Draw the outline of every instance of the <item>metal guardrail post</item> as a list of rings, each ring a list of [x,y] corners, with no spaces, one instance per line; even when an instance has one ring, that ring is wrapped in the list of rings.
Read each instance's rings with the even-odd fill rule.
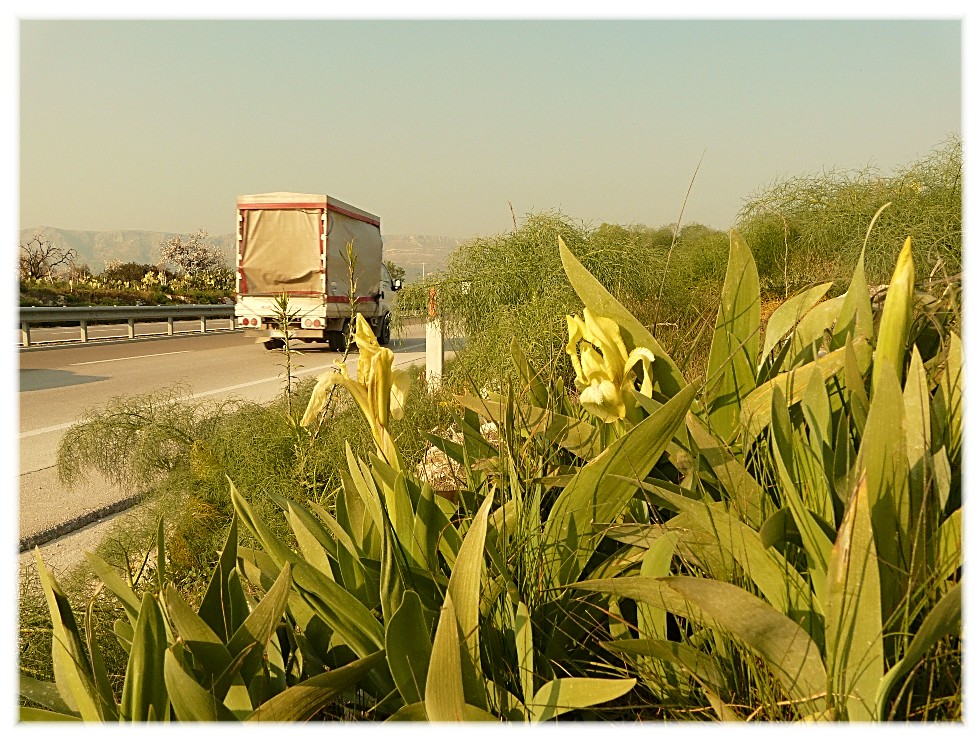
[[[127,324],[127,339],[143,338],[136,333],[136,324],[155,321],[167,321],[166,336],[176,335],[174,320],[199,320],[202,333],[208,332],[208,320],[232,318],[234,314],[234,307],[229,305],[200,305],[196,305],[91,307],[24,307],[20,308],[21,347],[37,346],[31,336],[31,328],[38,325],[57,326],[78,326],[80,342],[93,342],[89,329],[92,323]],[[233,318],[229,328],[235,330]]]

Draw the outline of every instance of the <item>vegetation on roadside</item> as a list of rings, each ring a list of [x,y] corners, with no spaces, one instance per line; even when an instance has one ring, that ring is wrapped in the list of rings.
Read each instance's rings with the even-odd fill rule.
[[[235,285],[234,274],[225,263],[220,251],[210,243],[207,231],[200,229],[185,240],[179,235],[160,244],[160,260],[156,265],[110,261],[101,273],[94,275],[86,264],[76,264],[74,250],[62,250],[37,236],[20,246],[20,306],[165,305],[185,303],[213,304],[231,301]]]
[[[62,449],[59,467],[68,480],[89,466],[157,489],[163,520],[142,543],[142,558],[89,558],[104,587],[84,612],[37,560],[55,641],[34,611],[21,634],[23,719],[344,719],[859,720],[962,720],[962,351],[958,241],[942,242],[939,233],[959,233],[958,178],[943,197],[923,185],[929,218],[894,214],[897,204],[827,179],[822,210],[783,212],[779,242],[756,210],[747,209],[739,226],[761,243],[703,228],[584,227],[558,214],[530,217],[512,233],[463,245],[439,283],[441,315],[468,337],[439,395],[428,392],[416,372],[406,398],[389,353],[364,331],[353,334],[360,351],[357,377],[288,385],[293,398],[268,407],[239,404],[220,409],[175,397],[135,397],[93,414]],[[859,244],[845,276],[839,262],[796,261],[843,193],[865,194],[875,208],[840,240],[840,254]],[[422,462],[435,447],[455,472],[437,480]],[[919,223],[912,239],[887,230]]]

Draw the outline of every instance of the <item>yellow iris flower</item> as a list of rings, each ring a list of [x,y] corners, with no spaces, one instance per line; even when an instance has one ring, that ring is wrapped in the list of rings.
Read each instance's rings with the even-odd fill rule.
[[[652,396],[651,366],[655,359],[654,353],[644,347],[637,347],[628,353],[618,326],[612,319],[595,315],[586,307],[582,317],[566,316],[569,338],[566,348],[575,370],[575,384],[580,393],[580,402],[583,407],[604,422],[609,423],[625,418],[627,411],[627,400],[623,392],[634,383],[633,367],[640,362],[643,368],[643,377],[640,392],[648,397]]]
[[[327,371],[319,376],[306,410],[300,424],[305,427],[314,422],[327,403],[330,389],[337,384],[347,389],[371,426],[373,436],[378,446],[390,461],[394,460],[394,447],[387,429],[390,419],[400,419],[403,415],[410,379],[408,372],[400,369],[392,369],[393,351],[380,346],[368,323],[361,314],[357,314],[353,339],[359,350],[356,379],[351,378],[344,363],[336,361],[337,368]]]

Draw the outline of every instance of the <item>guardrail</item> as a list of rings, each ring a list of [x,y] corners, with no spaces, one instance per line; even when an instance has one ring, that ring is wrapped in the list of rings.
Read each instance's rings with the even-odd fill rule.
[[[234,319],[234,306],[225,304],[213,305],[190,305],[140,306],[50,307],[20,307],[21,347],[31,347],[31,327],[41,325],[79,325],[79,342],[89,342],[88,324],[109,324],[126,323],[128,327],[127,339],[136,339],[136,323],[167,320],[167,336],[174,336],[174,320],[187,320],[198,319],[200,323],[200,333],[206,333],[208,319]]]

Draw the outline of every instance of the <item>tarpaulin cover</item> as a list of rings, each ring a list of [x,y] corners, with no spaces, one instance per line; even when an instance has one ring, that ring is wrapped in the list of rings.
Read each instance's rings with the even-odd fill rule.
[[[378,218],[372,214],[322,194],[277,192],[237,197],[242,218],[243,253],[239,263],[245,279],[245,290],[249,293],[310,292],[326,294],[336,299],[348,297],[350,289],[350,274],[347,262],[346,244],[351,241],[356,261],[354,274],[357,297],[376,296],[380,288],[382,245]],[[323,258],[321,254],[321,209],[326,209],[326,282],[322,278]]]
[[[357,296],[375,296],[380,289],[380,281],[382,250],[382,241],[379,228],[374,225],[355,219],[330,209],[328,213],[327,256],[327,274],[328,294],[332,297],[343,297],[349,295],[350,283],[350,274],[347,262],[346,244],[351,241],[356,258],[354,275]]]
[[[240,263],[249,293],[276,293],[284,291],[298,291],[321,292],[323,288],[321,273],[320,234],[320,211],[314,209],[278,210],[242,210],[244,245]]]

